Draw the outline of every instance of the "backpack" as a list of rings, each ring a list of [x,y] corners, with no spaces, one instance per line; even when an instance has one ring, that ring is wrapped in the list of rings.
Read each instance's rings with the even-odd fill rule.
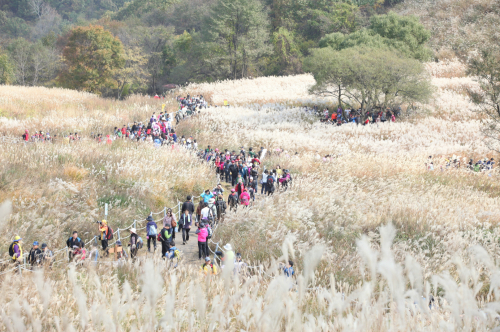
[[[251,172],[252,177],[253,177],[255,180],[258,174],[257,170],[256,169],[252,169]]]
[[[178,259],[179,260],[181,259],[181,255],[179,250],[177,249],[175,249],[174,252],[174,257]]]
[[[226,208],[225,206],[225,202],[222,200],[220,200],[216,202],[217,212],[218,210],[219,215],[225,213]]]
[[[267,180],[267,184],[270,186],[274,185],[274,180],[273,176],[269,175],[268,174]]]
[[[229,197],[229,203],[231,207],[232,205],[232,207],[236,205],[237,201],[237,198],[236,200],[235,195],[231,194]]]
[[[148,236],[154,236],[158,235],[157,228],[153,226],[150,226]]]
[[[17,242],[13,242],[9,247],[9,256],[12,257],[14,256],[15,252],[14,253],[14,248],[13,248],[16,243]]]
[[[208,232],[206,239],[211,239],[212,237],[213,232],[211,228],[212,227],[207,227],[207,234]]]
[[[108,231],[106,235],[106,240],[112,240],[113,238],[113,230],[112,228],[108,226]]]
[[[243,205],[247,205],[249,202],[249,200],[247,196],[243,196],[241,199],[241,201]]]

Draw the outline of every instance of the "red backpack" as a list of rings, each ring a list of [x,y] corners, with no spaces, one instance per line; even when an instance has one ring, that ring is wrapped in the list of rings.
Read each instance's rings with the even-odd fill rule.
[[[112,240],[113,238],[113,230],[112,228],[108,226],[108,230],[106,236],[106,240]]]

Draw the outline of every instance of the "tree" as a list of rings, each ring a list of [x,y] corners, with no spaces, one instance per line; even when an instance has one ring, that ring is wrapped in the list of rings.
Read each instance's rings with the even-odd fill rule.
[[[467,74],[475,78],[479,85],[479,89],[475,88],[468,89],[468,94],[474,104],[477,105],[479,111],[484,117],[484,123],[483,132],[486,138],[486,143],[490,149],[500,152],[500,47],[492,44],[480,50],[478,54],[470,58],[468,65],[468,72]]]
[[[352,104],[353,102],[359,104],[363,111],[374,108],[383,109],[404,103],[419,102],[425,102],[432,95],[432,90],[429,77],[427,76],[422,64],[416,60],[406,58],[395,51],[360,47],[353,47],[338,52],[330,48],[315,49],[309,57],[304,62],[305,71],[311,72],[317,83],[311,88],[311,92],[320,95],[329,95],[338,98],[339,105],[343,103]]]
[[[344,34],[339,32],[325,35],[325,37],[320,40],[319,47],[331,47],[336,50],[340,50],[356,46],[362,46],[374,48],[379,48],[392,49],[409,57],[423,61],[429,60],[432,54],[430,49],[425,46],[430,36],[430,32],[423,27],[419,22],[417,17],[411,16],[401,16],[391,12],[386,15],[377,15],[372,17],[370,27],[366,29],[362,29],[350,34]]]
[[[13,75],[13,71],[12,66],[9,60],[9,58],[7,54],[1,52],[1,49],[0,51],[0,84],[10,84],[12,81]]]
[[[273,49],[273,53],[271,58],[269,61],[269,66],[268,73],[275,75],[287,75],[296,74],[301,72],[301,54],[295,42],[293,34],[284,28],[279,28],[279,30],[273,33],[272,39]]]
[[[206,61],[207,65],[220,67],[225,73],[224,78],[230,78],[235,79],[249,76],[251,72],[257,72],[257,63],[258,59],[269,52],[268,37],[267,27],[268,27],[267,17],[262,5],[259,0],[218,0],[211,9],[210,16],[207,20],[205,31],[207,38],[211,43],[211,49],[215,51]]]
[[[66,67],[58,78],[59,84],[64,87],[86,91],[98,94],[102,94],[105,89],[116,89],[118,84],[114,77],[116,71],[123,67],[125,61],[123,47],[121,41],[110,33],[100,26],[91,26],[84,27],[77,27],[71,30],[68,42],[63,51],[64,61]]]

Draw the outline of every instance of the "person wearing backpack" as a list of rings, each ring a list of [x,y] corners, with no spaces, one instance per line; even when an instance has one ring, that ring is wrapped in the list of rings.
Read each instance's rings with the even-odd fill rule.
[[[229,171],[231,175],[231,185],[234,186],[238,177],[239,171],[238,166],[233,162],[235,161],[231,161],[231,165],[229,167]]]
[[[211,274],[212,275],[216,275],[217,273],[217,267],[211,261],[209,256],[205,257],[205,263],[202,265],[201,270],[205,275]]]
[[[218,216],[217,209],[215,203],[215,199],[213,198],[211,199],[210,199],[207,205],[208,210],[209,208],[208,219],[211,221],[210,224],[214,223],[217,219],[218,221]]]
[[[235,210],[237,209],[238,201],[238,196],[235,190],[236,189],[231,189],[231,193],[228,197],[228,204],[230,208],[230,210]]]
[[[191,195],[187,196],[187,199],[183,204],[181,208],[181,213],[183,213],[187,210],[190,216],[194,213],[195,209],[194,205],[191,200],[193,198],[190,196]]]
[[[14,240],[9,247],[9,255],[11,258],[13,263],[21,264],[23,258],[22,243],[22,239],[19,235],[15,236]]]
[[[276,180],[272,173],[269,173],[267,177],[266,184],[268,196],[273,194],[275,189],[274,185],[275,185]]]
[[[106,253],[106,256],[109,256],[109,254],[107,250],[108,244],[108,238],[110,237],[108,225],[106,220],[102,220],[101,224],[100,222],[99,225],[99,229],[101,242],[103,251]]]
[[[78,235],[77,231],[73,231],[72,236],[68,239],[66,243],[68,248],[69,248],[69,257],[70,261],[72,260],[73,256],[73,248],[75,245],[78,246],[80,242],[81,243],[82,243],[84,248],[84,244],[78,236]]]
[[[268,172],[266,169],[262,175],[261,184],[262,184],[261,191],[261,195],[267,193],[267,182]]]
[[[180,259],[180,253],[178,249],[177,249],[175,245],[175,241],[171,241],[169,244],[169,249],[167,253],[166,254],[166,258],[173,260],[175,258]]]
[[[165,257],[165,255],[169,249],[169,242],[171,241],[172,235],[172,231],[170,225],[169,223],[165,224],[163,229],[159,233],[158,237],[162,245],[162,257]]]
[[[199,259],[203,259],[201,258],[204,257],[208,256],[208,249],[207,242],[208,232],[207,225],[206,223],[202,221],[198,227],[198,228],[195,233],[196,234],[198,235],[198,243],[199,255]]]
[[[247,190],[247,188],[244,188],[243,191],[240,196],[240,201],[242,206],[248,207],[251,199],[250,195]]]
[[[151,215],[147,218],[148,224],[147,222],[146,228],[147,240],[148,252],[151,252],[150,247],[151,249],[151,242],[153,242],[154,250],[155,252],[157,247],[156,242],[157,237],[158,233],[157,226],[156,222],[153,219]]]
[[[216,205],[217,215],[217,221],[219,222],[223,222],[225,213],[226,213],[227,205],[223,198],[223,196],[221,193],[219,196],[218,194],[218,199],[215,204]]]

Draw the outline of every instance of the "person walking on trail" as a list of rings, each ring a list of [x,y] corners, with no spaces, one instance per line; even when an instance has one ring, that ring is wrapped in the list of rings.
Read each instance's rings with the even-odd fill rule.
[[[9,255],[11,258],[13,263],[20,264],[23,259],[22,243],[22,239],[19,235],[15,236],[14,240],[9,247]]]
[[[267,192],[267,184],[268,170],[265,170],[263,174],[262,173],[261,185],[262,183],[261,190],[261,195],[264,194],[264,196]]]
[[[39,243],[38,241],[34,241],[33,246],[29,252],[28,261],[32,268],[41,264],[41,256],[42,252],[39,248]]]
[[[218,195],[216,203],[215,202],[217,213],[217,222],[222,222],[224,221],[224,217],[226,212],[227,206],[226,202],[225,202],[222,194]]]
[[[231,165],[229,167],[229,171],[231,175],[231,186],[235,186],[237,178],[238,178],[239,170],[238,166],[233,162],[235,161],[231,161]]]
[[[175,239],[175,227],[177,226],[177,222],[175,216],[172,212],[172,209],[168,208],[165,216],[163,220],[163,225],[167,224],[171,225],[170,226],[172,237],[172,239]]]
[[[48,248],[46,243],[43,243],[41,247],[42,252],[41,256],[42,264],[48,264],[51,266],[53,262],[53,252]]]
[[[151,252],[151,243],[152,241],[154,247],[153,249],[155,252],[157,247],[156,242],[158,233],[157,226],[156,222],[153,219],[151,215],[147,218],[146,230],[147,238],[147,242],[148,252]]]
[[[129,242],[130,250],[130,255],[133,260],[134,260],[137,255],[137,252],[139,248],[139,236],[138,236],[135,228],[131,228],[130,231],[131,235],[130,236],[130,244]]]
[[[204,257],[208,256],[208,250],[207,241],[208,233],[207,224],[202,221],[198,227],[198,228],[195,233],[198,235],[198,243],[199,255],[199,259],[203,259],[201,258]]]
[[[217,209],[215,204],[215,200],[213,197],[211,200],[210,198],[208,205],[207,203],[207,207],[209,210],[208,214],[208,218],[210,222],[210,224],[214,223],[218,218]]]
[[[105,220],[101,220],[103,221],[99,223],[99,229],[101,242],[103,251],[106,253],[106,256],[109,256],[109,254],[107,250],[108,244],[108,234],[109,230],[108,228],[107,221]]]
[[[235,189],[231,189],[231,193],[228,197],[228,204],[230,208],[231,211],[234,210],[238,209],[237,208],[239,198],[237,194]]]
[[[240,179],[238,182],[238,183],[235,188],[236,192],[238,193],[238,197],[240,197],[243,192],[245,188],[245,186],[243,182],[244,181]]]
[[[248,192],[247,188],[244,188],[243,191],[240,196],[240,201],[242,206],[248,207],[251,199],[250,194]]]
[[[192,198],[190,195],[186,197],[188,198],[187,199],[183,204],[181,208],[181,213],[183,213],[187,210],[190,216],[192,217],[193,213],[194,213],[195,209],[194,205],[191,200]]]
[[[217,270],[216,266],[212,263],[210,257],[206,256],[208,257],[205,257],[205,263],[202,265],[201,270],[205,275],[215,275],[217,274]]]
[[[161,240],[162,248],[162,257],[165,257],[166,252],[169,250],[169,244],[171,240],[172,236],[172,233],[171,228],[169,223],[165,224],[163,229],[160,231],[159,238],[160,242]]]
[[[77,231],[73,231],[72,236],[68,239],[66,243],[68,248],[69,248],[69,257],[70,261],[72,260],[73,256],[73,248],[75,245],[78,246],[80,242],[81,243],[82,243],[84,248],[84,244],[78,236],[78,235]]]
[[[189,232],[191,228],[192,224],[192,217],[189,213],[189,210],[184,210],[184,212],[181,216],[179,222],[179,227],[182,231],[183,244],[184,246],[188,240],[189,242]]]
[[[216,196],[220,195],[224,193],[224,189],[222,187],[220,183],[219,183],[216,188],[213,189],[213,191],[216,195]]]
[[[211,190],[207,189],[206,188],[205,192],[200,195],[203,199],[204,203],[208,203],[209,200],[214,197],[214,194],[209,191]]]
[[[255,195],[257,192],[258,187],[257,186],[257,182],[255,178],[251,176],[248,184],[249,193],[251,197],[252,200],[255,200]],[[250,188],[253,191],[251,192],[250,193]]]
[[[235,254],[234,252],[231,244],[227,243],[223,248],[225,250],[224,257],[224,268],[229,268],[227,269],[233,270],[234,268],[235,258]]]
[[[267,177],[266,184],[268,196],[273,194],[275,189],[274,185],[275,185],[276,180],[272,173],[269,173]]]

